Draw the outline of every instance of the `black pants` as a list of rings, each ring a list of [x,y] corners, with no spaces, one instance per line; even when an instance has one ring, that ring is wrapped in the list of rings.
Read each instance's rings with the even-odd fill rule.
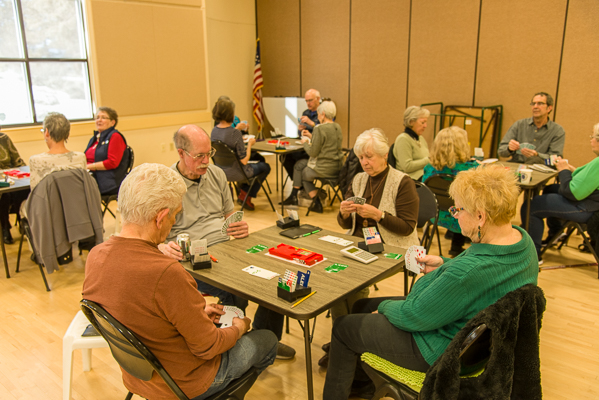
[[[27,198],[31,190],[24,190],[16,192],[3,194],[0,198],[0,223],[3,228],[11,229],[11,225],[9,221],[9,213],[19,213],[20,207],[22,202],[27,199]]]
[[[369,379],[359,364],[359,358],[362,353],[369,352],[377,355],[397,365],[414,370],[426,372],[429,366],[421,354],[411,333],[399,329],[392,325],[383,314],[371,314],[383,300],[402,300],[406,297],[382,297],[357,300],[354,305],[351,314],[340,317],[334,321],[330,353],[330,358],[324,388],[323,399],[332,400],[348,398],[353,380],[364,381]]]

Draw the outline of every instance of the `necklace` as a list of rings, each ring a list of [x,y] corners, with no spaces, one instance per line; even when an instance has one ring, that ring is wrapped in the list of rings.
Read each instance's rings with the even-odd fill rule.
[[[387,170],[387,171],[381,180],[378,184],[374,191],[373,192],[372,185],[372,177],[369,177],[369,181],[370,195],[370,200],[366,203],[371,205],[373,205],[372,204],[374,197],[379,191],[383,186],[383,184],[386,180],[386,176],[388,175],[389,170]],[[365,219],[363,219],[363,227],[368,227],[368,221],[365,217]]]

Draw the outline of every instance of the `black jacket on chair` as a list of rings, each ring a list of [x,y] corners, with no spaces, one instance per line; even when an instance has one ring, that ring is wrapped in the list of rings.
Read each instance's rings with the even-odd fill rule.
[[[462,399],[485,399],[542,400],[542,393],[540,371],[539,338],[542,317],[546,304],[543,292],[539,287],[529,284],[507,294],[492,305],[478,313],[454,338],[442,356],[437,359],[427,373],[420,394],[421,398],[429,400]],[[483,373],[475,378],[459,378],[460,366],[459,356],[461,344],[472,329],[483,322],[491,331],[491,355]]]

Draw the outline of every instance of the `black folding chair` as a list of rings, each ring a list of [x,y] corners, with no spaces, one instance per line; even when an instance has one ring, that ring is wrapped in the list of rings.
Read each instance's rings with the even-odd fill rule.
[[[436,232],[439,243],[439,251],[441,252],[440,238],[438,232],[438,222],[439,210],[435,194],[423,183],[415,181],[417,193],[419,197],[419,213],[417,223],[417,228],[423,228],[423,233],[419,244],[424,247],[427,253],[429,253]],[[414,284],[416,276],[416,274],[406,270],[412,277],[412,281],[410,287],[410,291]]]
[[[81,309],[94,327],[104,338],[108,343],[113,356],[121,367],[127,372],[136,378],[146,381],[151,379],[154,371],[162,378],[178,399],[185,400],[189,399],[151,351],[138,339],[136,335],[114,318],[98,304],[92,301],[84,299],[80,302]],[[207,398],[206,400],[242,400],[257,378],[258,374],[255,368],[251,368],[244,375],[230,383],[224,390]],[[125,400],[130,400],[133,394],[129,392]]]
[[[118,194],[113,195],[105,195],[101,196],[101,200],[103,208],[102,213],[103,217],[107,210],[116,220],[115,214],[107,206],[113,201],[118,201]],[[125,177],[129,174],[133,167],[134,163],[134,153],[133,149],[128,145],[126,151],[130,152],[129,153],[129,162],[128,166]]]
[[[339,182],[337,178],[326,178],[318,177],[315,179],[316,183],[316,187],[319,193],[312,200],[311,204],[308,209],[306,216],[308,216],[312,207],[316,201],[317,197],[318,197],[321,190],[323,190],[324,186],[329,186],[333,192],[333,196],[328,196],[331,198],[329,206],[333,206],[335,199],[339,199],[341,203],[343,200],[341,192],[339,185]],[[317,184],[320,183],[320,186]]]
[[[439,174],[428,178],[424,183],[435,195],[439,211],[449,211],[449,208],[453,206],[454,202],[449,195],[448,191],[451,184],[455,178],[455,176],[450,174]],[[439,234],[438,227],[435,227],[435,232],[432,233],[438,236],[439,254],[442,256],[441,244]]]
[[[222,141],[217,140],[212,142],[212,147],[217,151],[212,158],[214,164],[219,167],[225,172],[230,186],[232,182],[237,189],[237,183],[245,183],[249,185],[248,193],[250,192],[253,186],[257,181],[260,175],[253,176],[248,178],[243,168],[243,166],[236,152],[228,146]],[[262,183],[261,187],[269,202],[273,211],[276,211],[267,191]],[[241,210],[243,210],[249,196],[246,196],[241,205]]]

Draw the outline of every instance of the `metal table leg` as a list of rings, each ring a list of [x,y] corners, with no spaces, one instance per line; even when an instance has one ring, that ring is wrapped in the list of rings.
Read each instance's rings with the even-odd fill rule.
[[[283,167],[285,160],[286,156],[284,153],[279,155],[280,159],[281,168],[280,169],[281,181],[280,179],[281,185],[281,215],[284,215],[284,205],[282,204],[284,200],[284,182],[283,175],[284,167]]]
[[[307,385],[308,399],[310,400],[314,400],[313,385],[312,365],[311,354],[311,346],[309,324],[309,320],[304,320],[304,325],[303,323],[304,331],[305,348],[306,368]]]

